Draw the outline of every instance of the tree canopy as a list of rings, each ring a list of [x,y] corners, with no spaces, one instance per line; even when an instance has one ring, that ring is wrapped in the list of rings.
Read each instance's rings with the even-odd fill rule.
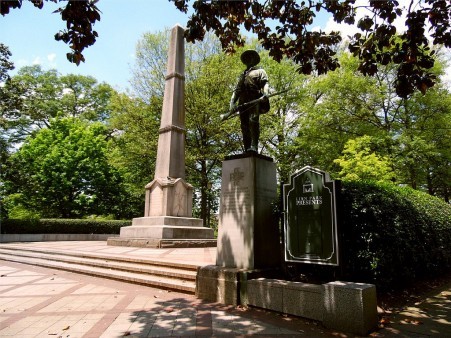
[[[331,14],[335,22],[356,25],[362,31],[350,37],[349,50],[360,59],[359,70],[365,75],[375,75],[379,65],[386,65],[392,62],[398,65],[396,88],[397,94],[402,97],[406,97],[416,89],[424,93],[426,89],[433,86],[435,77],[428,71],[434,64],[434,52],[430,51],[427,28],[434,44],[451,47],[451,29],[449,25],[451,18],[451,2],[444,0],[409,0],[407,8],[403,8],[397,0],[387,1],[369,0],[364,4],[355,0],[333,1],[328,0],[244,1],[216,1],[208,2],[196,0],[192,5],[193,14],[187,24],[186,37],[188,41],[202,40],[206,31],[213,31],[220,39],[223,49],[233,51],[236,45],[243,45],[245,41],[241,34],[242,28],[257,35],[260,42],[275,60],[280,61],[284,56],[293,59],[299,66],[298,70],[306,75],[316,71],[319,75],[335,69],[339,66],[334,46],[344,39],[339,32],[312,31],[311,26],[317,14],[321,12],[327,12]],[[178,9],[186,13],[190,7],[191,0],[172,0]],[[405,15],[406,32],[397,32],[395,20]],[[367,14],[357,21],[357,10],[365,9]]]
[[[386,65],[392,62],[398,65],[396,91],[399,96],[406,97],[418,89],[423,93],[434,84],[435,76],[428,71],[434,64],[434,51],[430,50],[427,30],[428,26],[433,45],[451,46],[451,30],[449,23],[451,16],[451,3],[445,0],[410,0],[407,8],[401,7],[398,0],[388,1],[369,0],[366,5],[353,0],[336,1],[318,0],[298,1],[294,0],[280,1],[216,1],[208,2],[196,0],[192,3],[193,14],[187,24],[186,37],[188,41],[202,40],[206,31],[213,31],[219,38],[224,49],[233,52],[236,45],[241,46],[245,41],[241,34],[242,28],[257,35],[260,42],[275,60],[280,61],[284,56],[293,59],[299,66],[298,70],[306,75],[316,71],[319,75],[335,69],[339,66],[334,46],[344,39],[339,32],[312,31],[311,26],[318,12],[327,12],[331,14],[335,22],[356,25],[362,31],[350,37],[349,50],[360,59],[359,70],[366,75],[375,75],[379,65]],[[178,9],[186,13],[190,7],[191,0],[172,0]],[[397,32],[395,20],[404,16],[406,28],[405,32]],[[364,8],[369,13],[357,21],[357,10]]]
[[[113,214],[116,218],[124,214],[123,199],[127,198],[122,183],[122,178],[118,171],[108,163],[108,143],[107,138],[108,132],[105,126],[99,122],[91,123],[72,117],[50,120],[49,127],[40,130],[35,136],[27,138],[25,142],[17,152],[11,156],[6,175],[10,191],[15,191],[16,198],[28,209],[37,211],[42,217],[85,217],[92,214],[97,215],[104,215]]]
[[[98,83],[96,79],[90,76],[76,75],[72,74],[64,75],[59,74],[55,69],[44,70],[38,65],[22,67],[15,76],[10,77],[0,89],[1,107],[0,127],[6,130],[11,142],[21,142],[28,135],[39,129],[49,126],[49,120],[58,116],[64,116],[79,117],[85,120],[94,121],[105,121],[109,116],[108,102],[114,91],[112,87],[105,83]]]
[[[430,50],[429,35],[433,45],[451,48],[451,3],[446,0],[408,0],[405,7],[397,0],[384,1],[374,0],[363,1],[351,0],[336,1],[326,0],[310,0],[224,1],[184,0],[168,0],[173,2],[176,8],[185,13],[189,11],[193,13],[187,23],[186,39],[191,42],[203,40],[207,31],[212,31],[219,37],[222,47],[226,51],[233,52],[237,46],[244,46],[245,40],[242,35],[243,29],[256,35],[262,46],[270,52],[270,56],[279,62],[284,57],[294,60],[298,67],[298,71],[308,75],[314,72],[323,74],[340,66],[336,56],[336,45],[344,39],[339,32],[328,32],[312,30],[312,25],[316,16],[321,13],[329,13],[335,22],[355,25],[361,31],[351,36],[348,46],[350,51],[359,58],[359,70],[364,74],[374,76],[377,72],[379,66],[391,63],[398,65],[396,87],[397,94],[401,97],[407,97],[417,89],[423,93],[435,84],[435,77],[429,70],[433,67],[435,60],[434,51]],[[68,61],[78,64],[85,61],[82,51],[86,48],[94,44],[98,35],[93,26],[100,18],[100,11],[96,6],[97,0],[88,0],[84,1],[70,0],[57,11],[68,28],[55,34],[55,39],[67,43],[72,51],[67,54]],[[0,1],[0,13],[5,16],[12,9],[21,7],[23,0]],[[398,32],[394,24],[397,19],[403,19],[406,27],[405,32]],[[32,0],[35,7],[42,8],[45,0]],[[366,10],[367,14],[360,18],[356,15],[359,10]],[[63,0],[46,0],[56,3]]]

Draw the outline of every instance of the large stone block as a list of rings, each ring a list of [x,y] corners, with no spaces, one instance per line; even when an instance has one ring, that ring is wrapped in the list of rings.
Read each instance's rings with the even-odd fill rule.
[[[283,298],[284,287],[286,283],[284,281],[269,279],[260,278],[247,281],[247,287],[248,305],[250,305],[279,312],[283,312]]]
[[[257,279],[248,279],[247,284],[247,300],[249,305],[320,321],[327,327],[364,336],[377,327],[377,314],[376,289],[374,285],[345,282],[333,282],[321,285],[262,278]]]
[[[173,226],[167,226],[162,225],[158,226],[136,226],[122,227],[120,230],[120,238],[137,238],[160,239],[213,239],[214,236],[213,229],[204,227]]]
[[[272,279],[261,278],[257,279],[248,280],[247,284],[248,304],[254,306],[316,320],[322,320],[323,310],[323,287],[320,285],[309,284]]]
[[[196,297],[208,301],[218,302],[229,305],[248,305],[249,301],[248,300],[249,292],[252,288],[247,285],[249,280],[259,278],[265,275],[270,275],[275,272],[272,270],[249,270],[233,268],[226,268],[213,265],[199,267],[198,270],[196,280]]]
[[[240,304],[240,273],[239,269],[234,269],[222,268],[215,265],[208,265],[210,266],[199,267],[196,279],[196,297],[208,301],[231,305],[236,305]]]
[[[323,289],[322,285],[318,285],[298,282],[288,282],[283,291],[283,312],[315,320],[322,321],[323,317]]]
[[[369,284],[345,282],[336,281],[330,283],[324,284],[324,309],[323,324],[327,327],[336,329],[361,335],[365,335],[377,327],[378,320],[377,313],[376,289],[374,285]]]
[[[132,219],[132,226],[173,226],[177,227],[180,226],[199,227],[203,227],[203,220],[201,219],[186,217],[157,216],[152,217],[140,217]]]
[[[132,226],[124,227],[120,228],[120,237],[127,239],[135,238],[138,239],[214,239],[214,229],[203,227],[203,221],[200,219],[184,217],[160,216],[156,216],[154,217],[144,217],[134,218],[132,222]]]
[[[240,268],[249,270],[275,267],[279,265],[280,259],[280,245],[277,221],[273,212],[273,206],[277,201],[277,191],[276,166],[271,159],[263,156],[246,154],[228,159],[223,162],[218,235],[218,248],[216,265],[229,268]]]

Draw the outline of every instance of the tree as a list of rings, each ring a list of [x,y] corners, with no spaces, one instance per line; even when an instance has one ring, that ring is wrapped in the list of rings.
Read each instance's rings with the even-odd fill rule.
[[[2,114],[0,117],[0,130],[6,130],[8,127],[5,111],[10,111],[14,110],[15,97],[14,92],[11,87],[6,87],[6,83],[11,81],[8,72],[14,69],[14,64],[9,59],[11,53],[6,45],[0,43],[0,110]],[[6,163],[10,155],[9,149],[9,144],[4,132],[2,132],[0,136],[0,198],[5,196],[4,174],[6,169]],[[4,203],[0,203],[0,222],[6,213],[5,207]]]
[[[7,46],[1,43],[0,44],[0,109],[1,113],[0,120],[0,128],[5,130],[9,128],[9,119],[17,114],[21,99],[18,94],[19,90],[16,85],[11,82],[11,78],[8,73],[15,68],[13,63],[9,59],[12,54]],[[2,133],[0,139],[6,141]]]
[[[269,112],[261,116],[261,152],[272,157],[277,165],[280,182],[288,182],[289,177],[296,169],[295,163],[302,153],[296,145],[294,141],[300,130],[303,127],[300,121],[306,114],[308,110],[304,109],[305,103],[311,100],[305,87],[307,76],[299,75],[296,71],[296,66],[293,61],[285,59],[278,63],[270,58],[267,52],[260,51],[261,61],[260,66],[265,69],[268,75],[271,91],[278,92],[288,91],[270,99],[271,108]]]
[[[357,25],[361,32],[352,36],[348,49],[359,58],[359,71],[367,75],[376,75],[379,65],[386,65],[392,62],[398,65],[396,87],[397,94],[402,97],[408,97],[416,88],[423,93],[434,84],[434,76],[428,71],[434,64],[434,52],[430,52],[426,29],[429,24],[433,44],[451,47],[451,28],[449,24],[451,14],[451,2],[444,0],[410,0],[407,8],[402,8],[397,1],[387,1],[369,0],[366,6],[360,6],[353,0],[338,1],[320,0],[298,1],[294,0],[282,1],[274,0],[264,1],[217,1],[207,2],[200,0],[194,0],[192,6],[192,14],[187,24],[186,37],[188,41],[203,40],[206,31],[212,31],[219,37],[224,50],[233,52],[236,45],[243,46],[245,41],[241,34],[242,28],[257,35],[261,44],[275,60],[281,61],[284,56],[293,59],[299,66],[299,71],[305,74],[315,72],[322,74],[337,68],[339,64],[335,56],[334,46],[343,39],[338,32],[314,31],[310,29],[317,12],[327,12],[331,14],[335,22]],[[400,36],[400,41],[396,37],[395,20],[404,16],[407,29]],[[180,11],[187,13],[191,0],[171,0]],[[357,21],[357,11],[363,8],[369,13]]]
[[[160,125],[161,105],[160,98],[153,98],[149,104],[138,98],[132,97],[123,93],[115,93],[112,98],[109,105],[109,109],[111,109],[111,116],[108,122],[108,127],[114,131],[109,156],[109,160],[122,174],[130,199],[127,204],[130,205],[132,215],[135,216],[143,213],[144,189],[145,185],[153,180],[155,169],[158,136],[158,132]]]
[[[234,71],[238,70],[236,61],[217,51],[217,54],[211,53],[202,56],[204,48],[192,50],[192,55],[188,62],[188,75],[189,81],[186,85],[186,124],[187,128],[186,161],[189,181],[198,189],[199,197],[199,217],[203,219],[206,225],[210,226],[210,215],[218,209],[217,201],[219,196],[220,166],[226,156],[240,148],[240,138],[237,132],[237,119],[224,124],[220,120],[220,114],[225,112],[230,101],[231,87],[236,79]],[[227,71],[218,71],[218,69],[227,69]]]
[[[69,74],[59,78],[62,87],[61,108],[64,116],[79,117],[91,121],[99,121],[103,122],[107,120],[110,114],[109,108],[108,107],[109,101],[114,92],[113,88],[109,85],[105,83],[98,83],[94,77]]]
[[[9,62],[9,57],[12,55],[8,47],[2,43],[0,43],[0,83],[7,81],[10,77],[9,78],[8,72],[14,69],[14,65],[10,60]]]
[[[358,60],[347,53],[343,53],[340,57],[341,68],[320,77],[312,79],[306,86],[311,98],[317,98],[311,106],[307,107],[309,114],[300,118],[299,123],[302,127],[292,144],[299,149],[298,153],[308,159],[310,164],[338,174],[341,169],[334,165],[334,160],[342,158],[342,152],[347,142],[367,135],[371,137],[371,152],[382,158],[386,157],[393,168],[397,183],[408,185],[416,189],[420,189],[449,200],[449,180],[450,147],[451,141],[449,137],[450,105],[451,93],[439,83],[424,95],[416,93],[407,99],[402,99],[396,96],[393,85],[395,69],[392,63],[380,68],[374,77],[363,76],[358,71]],[[440,73],[440,61],[433,70],[438,77]]]
[[[440,197],[449,202],[451,190],[451,173],[449,169],[451,162],[451,137],[450,133],[451,127],[451,92],[438,85],[424,96],[415,95],[409,100],[403,100],[397,123],[397,136],[394,143],[396,147],[393,151],[393,156],[400,181],[414,188],[426,191],[430,194]]]
[[[163,98],[164,92],[165,78],[167,65],[168,47],[167,43],[170,38],[170,30],[166,30],[154,33],[144,33],[141,38],[137,43],[136,48],[136,61],[132,69],[132,78],[131,83],[135,92],[136,92],[140,99],[147,103],[155,97]]]
[[[122,206],[127,197],[122,184],[122,178],[118,171],[108,163],[108,133],[106,127],[99,123],[90,123],[73,118],[51,119],[48,128],[41,129],[34,137],[28,137],[22,147],[11,157],[6,175],[6,184],[9,195],[15,194],[16,205],[19,204],[28,210],[37,212],[42,217],[82,218],[91,215],[106,215],[113,214],[116,218],[124,216]]]
[[[3,113],[3,118],[13,142],[19,142],[35,131],[49,126],[49,120],[53,118],[67,116],[77,117],[91,121],[104,121],[109,115],[108,102],[114,90],[106,83],[99,84],[93,77],[71,74],[62,76],[54,69],[44,70],[38,65],[21,68],[5,85],[4,89],[12,93],[11,100],[15,99],[18,104],[9,104]]]
[[[389,158],[385,156],[381,156],[371,150],[371,137],[367,135],[359,138],[349,140],[345,145],[342,156],[334,161],[336,163],[342,168],[339,174],[339,178],[346,180],[371,180],[382,183],[383,182],[389,182],[393,180],[395,176]]]

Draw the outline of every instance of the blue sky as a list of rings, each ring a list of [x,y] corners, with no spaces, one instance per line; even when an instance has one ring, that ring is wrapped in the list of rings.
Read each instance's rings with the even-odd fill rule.
[[[135,45],[145,32],[155,32],[169,29],[178,23],[184,27],[190,16],[177,10],[174,4],[166,0],[100,0],[97,5],[101,12],[101,20],[95,24],[94,29],[100,34],[95,44],[84,50],[85,62],[77,66],[68,62],[65,54],[71,50],[67,45],[54,39],[54,35],[60,30],[65,29],[65,24],[57,13],[53,13],[60,5],[45,1],[43,9],[39,10],[30,3],[24,0],[22,8],[11,10],[9,14],[0,18],[0,41],[8,46],[12,54],[11,61],[15,63],[16,71],[22,67],[39,63],[44,70],[55,68],[62,74],[67,74],[71,73],[92,76],[100,82],[106,82],[118,90],[123,91],[128,88],[131,77],[131,68],[134,63]],[[318,22],[325,25],[326,19],[319,17]]]
[[[77,66],[68,62],[65,54],[71,50],[65,43],[54,40],[55,33],[65,28],[65,24],[57,13],[51,13],[60,6],[51,2],[45,2],[43,9],[39,10],[27,1],[24,1],[21,9],[12,10],[4,17],[0,17],[0,41],[9,47],[12,54],[11,60],[16,65],[16,70],[24,66],[40,63],[44,70],[54,68],[64,75],[69,73],[94,76],[99,82],[105,81],[119,90],[125,90],[131,77],[130,69],[134,62],[135,45],[143,33],[160,31],[172,27],[179,22],[183,27],[188,20],[188,16],[177,10],[175,6],[167,0],[100,0],[96,6],[102,11],[101,19],[93,28],[100,34],[95,44],[84,51],[86,62]]]

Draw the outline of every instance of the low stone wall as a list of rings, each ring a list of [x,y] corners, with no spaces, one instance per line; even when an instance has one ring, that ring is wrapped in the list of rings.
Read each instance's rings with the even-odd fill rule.
[[[260,278],[247,281],[247,304],[253,306],[321,321],[326,327],[360,335],[365,335],[377,327],[378,318],[377,314],[376,289],[374,285],[368,284],[335,281],[327,284],[318,285],[271,279]]]
[[[34,242],[57,241],[106,241],[110,237],[117,236],[119,235],[105,234],[0,234],[0,243],[17,242]]]
[[[291,282],[279,280],[261,278],[248,281],[248,304],[254,306],[303,317],[320,321],[323,321],[323,308],[318,305],[323,303],[323,286],[311,284]]]
[[[336,281],[321,285],[287,281],[267,278],[274,276],[272,270],[250,270],[231,268],[224,268],[213,265],[198,267],[196,282],[196,297],[203,300],[217,302],[229,305],[248,305],[278,312],[320,321],[326,327],[360,335],[365,335],[377,328],[378,318],[377,313],[376,290],[375,285],[369,284]]]

